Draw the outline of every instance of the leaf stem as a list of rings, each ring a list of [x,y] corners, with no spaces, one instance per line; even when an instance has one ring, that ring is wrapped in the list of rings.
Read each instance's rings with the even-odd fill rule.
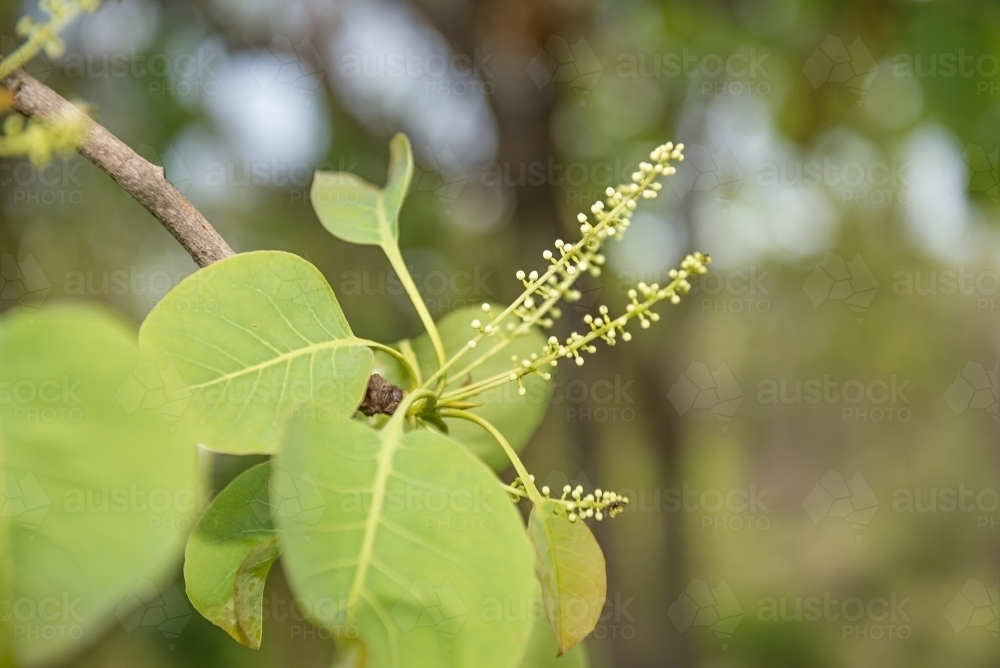
[[[390,346],[371,340],[361,339],[358,344],[379,350],[391,356],[401,364],[412,382],[411,389],[415,389],[419,388],[421,380],[419,370],[412,364],[410,359],[403,353]]]
[[[493,424],[478,415],[467,411],[454,409],[444,409],[440,411],[441,417],[450,417],[462,419],[478,424],[491,434],[504,450],[525,486],[528,497],[536,506],[540,504],[545,500],[534,484],[529,473],[521,460],[510,444]]]
[[[444,368],[446,361],[446,355],[442,340],[433,319],[426,306],[406,266],[399,248],[394,244],[382,244],[383,250],[397,274],[401,282],[416,310],[429,336],[435,351],[439,369]],[[429,382],[424,384],[429,386]]]
[[[414,403],[421,399],[432,398],[436,396],[432,391],[420,388],[410,393],[406,394],[385,426],[385,430],[394,429],[402,431],[402,426],[407,417],[407,414]]]

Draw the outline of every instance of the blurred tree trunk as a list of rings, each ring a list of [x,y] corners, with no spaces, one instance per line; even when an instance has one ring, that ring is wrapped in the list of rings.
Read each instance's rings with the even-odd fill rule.
[[[527,65],[554,35],[568,38],[583,33],[591,18],[588,4],[550,0],[481,0],[467,3],[420,0],[416,2],[456,51],[473,57],[476,49],[493,54],[491,69],[496,92],[489,98],[499,128],[498,162],[516,174],[522,166],[560,161],[551,133],[557,90],[550,86],[539,89],[527,75]],[[594,381],[622,369],[637,369],[643,399],[637,407],[644,418],[650,446],[658,459],[662,488],[680,487],[677,416],[667,400],[663,370],[671,368],[670,362],[633,364],[628,346],[601,349],[601,362],[563,371],[592,385]],[[567,232],[561,223],[564,213],[559,207],[560,188],[548,180],[542,185],[525,185],[517,189],[514,219],[519,231],[519,245],[533,254]],[[670,623],[665,611],[686,585],[687,572],[683,565],[683,539],[681,518],[677,514],[660,512],[668,559],[665,578],[658,578],[665,588],[654,595],[661,601],[662,617],[656,620],[642,620],[647,630]],[[608,638],[616,665],[632,668],[690,665],[690,652],[686,635],[659,634],[659,656],[636,656],[623,638]],[[591,424],[577,419],[570,424],[571,441],[580,452],[584,470],[592,477],[597,474],[601,432]],[[605,546],[609,542],[601,525],[593,526]],[[616,591],[613,569],[609,569],[609,591]],[[659,564],[649,566],[650,571],[659,571]]]

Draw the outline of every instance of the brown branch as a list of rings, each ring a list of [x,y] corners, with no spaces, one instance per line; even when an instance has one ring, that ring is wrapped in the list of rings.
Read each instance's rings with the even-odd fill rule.
[[[205,218],[166,178],[163,168],[149,163],[106,129],[94,121],[54,91],[24,72],[17,72],[1,83],[11,91],[13,108],[24,115],[51,122],[79,121],[85,124],[85,134],[77,148],[80,153],[107,174],[147,209],[180,243],[199,266],[204,267],[234,254],[231,248]],[[358,410],[369,416],[378,413],[392,414],[404,396],[402,390],[381,378],[377,373],[370,377],[366,397]]]
[[[106,173],[151,213],[180,243],[199,266],[203,267],[234,254],[231,248],[199,211],[166,179],[163,168],[149,163],[106,129],[92,120],[54,91],[24,72],[17,72],[1,83],[11,91],[13,108],[24,115],[51,122],[82,121],[87,129],[77,151]]]

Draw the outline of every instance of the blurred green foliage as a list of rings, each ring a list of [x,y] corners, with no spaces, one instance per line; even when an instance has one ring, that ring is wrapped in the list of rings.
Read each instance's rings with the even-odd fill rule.
[[[377,250],[347,246],[325,233],[308,202],[309,181],[288,171],[348,170],[379,184],[387,168],[386,141],[399,129],[413,136],[420,173],[400,220],[402,249],[435,318],[472,303],[511,300],[520,290],[513,271],[530,268],[554,237],[573,235],[576,215],[660,141],[687,143],[686,165],[622,244],[582,306],[623,308],[628,283],[662,272],[690,249],[712,253],[716,262],[695,296],[625,345],[603,350],[582,368],[560,367],[545,423],[524,453],[542,484],[582,483],[630,492],[630,511],[595,530],[609,560],[609,605],[588,645],[594,666],[988,666],[997,663],[997,417],[998,199],[1000,135],[999,10],[996,3],[816,1],[624,3],[459,1],[346,4],[131,0],[106,7],[69,33],[64,61],[38,61],[29,69],[61,93],[90,103],[100,121],[148,158],[159,162],[237,250],[278,249],[301,254],[325,272],[357,336],[388,341],[417,336],[422,328]],[[18,160],[0,162],[1,309],[72,297],[106,302],[138,322],[193,265],[173,239],[101,173],[77,157],[41,172]],[[254,654],[196,615],[170,643],[155,627],[114,628],[73,666],[329,666],[332,643],[293,613],[280,567],[268,581],[262,650]],[[379,69],[378,54],[405,52],[467,54],[482,65],[476,77],[434,77]],[[876,604],[859,619],[762,621],[768,601],[784,602],[790,614],[809,597]],[[189,76],[143,73],[139,63],[175,63],[179,53],[202,57]],[[796,384],[838,383],[818,404],[794,399]],[[340,67],[348,55],[370,56],[369,75],[351,78]],[[12,35],[21,3],[3,5],[0,35]],[[905,619],[882,619],[880,600],[905,600]],[[760,387],[784,382],[786,399],[761,401]],[[586,312],[570,306],[557,328],[567,334]],[[95,54],[90,75],[67,67],[79,54]],[[104,55],[124,58],[126,76],[102,69]],[[297,74],[279,80],[274,63],[291,62]],[[730,634],[711,625],[743,614]],[[728,588],[741,610],[717,605]],[[741,496],[765,491],[756,507]],[[903,395],[884,395],[894,378]],[[970,489],[962,507],[947,504]]]

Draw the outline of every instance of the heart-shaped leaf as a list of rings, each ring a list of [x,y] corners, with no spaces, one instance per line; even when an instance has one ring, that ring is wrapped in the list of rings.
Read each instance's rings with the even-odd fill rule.
[[[424,429],[403,434],[404,416],[398,411],[381,432],[342,417],[324,421],[309,418],[307,413],[292,418],[286,442],[277,459],[274,477],[284,476],[284,483],[272,486],[276,523],[282,535],[284,564],[294,590],[312,611],[313,620],[348,638],[359,632],[373,666],[399,668],[441,666],[478,668],[509,667],[519,663],[531,630],[528,617],[484,615],[484,606],[501,610],[505,601],[527,602],[535,591],[531,549],[519,515],[488,468],[450,438]],[[288,499],[280,490],[289,488],[295,482],[298,496]]]
[[[130,411],[125,407],[156,394],[128,381],[141,365],[134,326],[101,308],[62,306],[30,314],[22,313],[0,319],[0,601],[23,601],[23,607],[46,612],[13,621],[12,637],[0,642],[20,665],[60,661],[99,636],[115,618],[125,619],[131,609],[124,603],[135,588],[163,579],[179,557],[189,523],[199,506],[197,451],[166,411],[148,407]]]
[[[605,560],[600,547],[590,530],[581,519],[571,523],[566,516],[556,512],[557,504],[549,499],[532,509],[528,525],[528,532],[535,547],[538,577],[540,581],[548,620],[555,635],[560,655],[564,654],[593,631],[598,621],[605,602],[607,589]]]
[[[524,378],[525,395],[519,395],[517,383],[510,383],[490,390],[470,400],[484,404],[471,410],[496,426],[516,451],[520,452],[537,429],[547,410],[549,398],[549,383],[533,373]],[[512,369],[511,357],[516,354],[521,360],[544,349],[545,339],[536,328],[506,345],[501,352],[474,368],[470,373],[452,378],[449,389],[455,389],[464,384],[473,383]],[[495,439],[479,426],[466,420],[445,418],[449,436],[463,444],[495,470],[501,471],[511,466],[508,458]],[[477,332],[471,326],[472,320],[485,318],[479,307],[470,307],[449,313],[436,324],[448,358],[464,348]],[[437,369],[434,350],[429,338],[425,333],[411,342],[424,379],[430,377]],[[494,343],[488,339],[476,348],[467,351],[454,370],[459,371],[483,357]],[[388,356],[379,355],[379,364],[389,370],[393,382],[400,385],[406,381],[402,371]],[[503,306],[495,306],[494,312],[502,312]]]
[[[365,395],[373,357],[365,341],[354,337],[329,284],[315,267],[296,255],[271,251],[240,254],[208,266],[182,281],[153,309],[140,329],[140,347],[166,376],[178,378],[176,394],[186,401],[185,419],[199,443],[212,450],[234,454],[273,453],[278,449],[283,417],[298,403],[311,402],[326,415],[350,416]]]
[[[398,242],[398,221],[399,213],[411,182],[413,171],[413,158],[409,141],[404,134],[396,134],[390,142],[390,158],[386,186],[381,189],[349,172],[316,172],[310,194],[315,211],[323,226],[333,235],[349,243],[395,247]]]
[[[188,541],[185,557],[184,573],[189,600],[202,615],[225,630],[238,642],[255,649],[260,647],[262,628],[262,604],[265,581],[271,566],[280,553],[272,520],[268,487],[271,466],[264,462],[245,471],[220,492],[205,511]]]

